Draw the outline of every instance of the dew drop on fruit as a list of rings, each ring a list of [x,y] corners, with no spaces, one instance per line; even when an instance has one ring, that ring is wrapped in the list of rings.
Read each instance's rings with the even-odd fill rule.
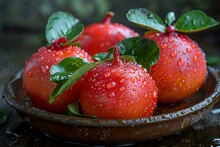
[[[140,97],[142,95],[141,91],[140,93],[139,91],[137,95]],[[138,98],[138,100],[139,100],[139,99]]]
[[[111,89],[115,87],[116,86],[116,82],[111,82],[107,83],[106,87],[107,89]]]
[[[107,95],[111,98],[115,96],[115,94],[116,93],[112,92]]]
[[[176,57],[177,54],[176,51],[174,51],[169,54],[173,57]]]
[[[118,89],[122,92],[125,91],[125,87],[123,86]]]
[[[193,56],[193,60],[196,64],[198,61],[198,60],[197,56]]]
[[[63,51],[57,51],[55,54],[58,56],[63,56]]]
[[[31,77],[32,73],[31,69],[30,71],[27,72],[27,77]]]
[[[191,46],[194,50],[195,46],[193,43]]]
[[[181,58],[179,58],[177,62],[178,66],[182,66],[180,67],[184,66],[185,63],[183,59]]]
[[[104,78],[105,76],[106,78],[110,76],[110,73],[108,72],[104,74]]]
[[[120,83],[124,83],[125,79],[121,79],[120,82]]]
[[[43,56],[39,56],[38,59],[38,61],[41,61],[45,58]]]
[[[170,38],[168,39],[170,43],[174,42],[174,39],[172,38]]]
[[[48,72],[49,67],[47,65],[45,66],[41,66],[41,69],[44,74],[47,74]]]
[[[189,53],[191,52],[191,49],[187,48],[186,47],[186,52]]]
[[[185,42],[187,40],[184,38],[182,38],[182,41]]]
[[[135,82],[135,78],[134,77],[130,77],[130,80],[133,84]]]

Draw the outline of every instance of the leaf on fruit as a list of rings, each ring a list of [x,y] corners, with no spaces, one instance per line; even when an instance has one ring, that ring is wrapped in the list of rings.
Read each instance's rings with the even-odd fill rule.
[[[4,112],[0,110],[0,125],[4,124],[7,120],[7,116]]]
[[[83,60],[81,60],[76,57],[74,58],[67,58],[60,62],[63,62],[61,63],[53,66],[50,71],[52,75],[51,78],[52,82],[54,79],[54,82],[58,83],[57,87],[54,89],[50,97],[49,102],[50,104],[54,102],[55,98],[68,89],[80,79],[90,70],[101,63],[103,62],[92,62],[90,63]],[[75,64],[77,65],[74,65]]]
[[[89,63],[88,61],[81,59],[83,58],[75,57],[68,57],[70,58],[66,58],[63,60],[58,64],[52,66],[50,70],[51,76],[52,74],[51,79],[51,81],[58,83],[62,83],[68,80],[73,73],[78,69],[84,65]]]
[[[140,36],[138,37],[128,38],[123,40],[117,44],[120,50],[120,55],[123,56],[133,56],[134,59],[131,60],[135,61],[134,60],[139,64],[140,64],[149,71],[150,71],[150,67],[155,64],[156,64],[159,58],[159,48],[157,44],[152,40],[146,38],[142,36]],[[99,61],[103,60],[112,59],[113,57],[113,48],[111,48],[108,53],[102,54],[104,53],[94,55],[94,57],[98,57],[95,59],[99,59]]]
[[[80,23],[80,21],[71,14],[67,12],[64,12],[61,11],[53,13],[48,20],[46,27],[46,37],[49,44],[52,44],[53,41],[58,39],[62,37],[66,37],[67,39],[67,43],[65,44],[68,44],[72,42],[74,40],[82,33],[84,29],[84,25]]]
[[[95,116],[90,116],[82,114],[80,110],[80,104],[77,100],[77,102],[69,104],[67,107],[67,114],[71,116],[83,117],[90,118],[98,118]]]
[[[174,25],[176,28],[176,29],[178,32],[189,33],[201,31],[211,27],[215,26],[219,24],[219,22],[208,16],[203,12],[199,10],[193,10],[184,14],[178,19]]]
[[[142,8],[138,8],[136,9],[130,9],[126,15],[128,20],[146,29],[152,30],[154,31],[165,32],[166,30],[166,26],[160,17],[158,16],[154,13],[146,9]]]

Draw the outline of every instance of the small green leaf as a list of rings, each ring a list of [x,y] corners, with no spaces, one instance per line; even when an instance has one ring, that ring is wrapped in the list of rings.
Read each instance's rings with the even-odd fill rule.
[[[169,26],[173,24],[176,19],[175,17],[175,13],[173,12],[169,12],[165,18],[165,23]]]
[[[133,56],[134,59],[131,60],[135,61],[134,60],[139,64],[140,64],[149,71],[150,71],[150,67],[155,64],[156,64],[159,58],[159,48],[157,44],[152,40],[146,38],[142,36],[137,37],[129,38],[123,40],[116,45],[119,46],[120,51],[120,55],[124,56],[126,55]],[[113,55],[113,48],[110,48],[108,53],[102,54],[104,53],[94,55],[95,57],[99,57],[99,61],[103,60],[112,59]]]
[[[176,28],[176,29],[178,32],[189,33],[201,31],[211,27],[215,26],[219,24],[219,22],[210,17],[209,17],[203,12],[199,10],[193,10],[186,13],[179,18],[174,25]]]
[[[101,63],[103,62],[90,62],[92,63],[87,63],[83,65],[77,69],[73,71],[72,72],[72,73],[68,79],[69,80],[63,81],[61,79],[61,81],[53,91],[50,97],[49,102],[50,104],[54,102],[55,98],[58,96],[66,90],[68,89],[80,79],[90,70]],[[70,61],[71,63],[71,60]],[[61,70],[62,72],[62,69]]]
[[[128,20],[144,28],[155,31],[164,32],[166,31],[166,26],[160,17],[158,16],[154,13],[146,9],[142,8],[137,8],[139,9],[130,9],[126,15]]]
[[[83,117],[90,118],[98,118],[95,116],[90,116],[82,114],[80,110],[80,106],[79,102],[74,102],[76,103],[72,103],[67,106],[67,114],[71,116]]]
[[[136,60],[134,56],[128,55],[122,55],[124,56],[120,56],[120,59],[125,62],[136,62]]]
[[[210,65],[218,65],[219,64],[220,66],[220,57],[218,56],[209,56],[205,58],[207,58],[206,61],[207,59],[207,64]]]
[[[4,124],[7,120],[7,116],[4,112],[0,110],[0,125]]]
[[[73,57],[68,57],[63,60],[58,64],[52,66],[50,70],[51,76],[52,74],[51,79],[51,81],[58,83],[60,83],[64,82],[69,79],[72,74],[79,68],[88,63],[89,63],[89,62],[82,59],[83,58]]]
[[[112,51],[114,50],[107,52],[98,53],[93,56],[93,60],[94,59],[97,61],[102,61],[106,59],[113,59],[113,56]]]
[[[65,12],[64,12],[58,11],[60,12],[55,12],[48,20],[46,28],[46,37],[49,44],[51,44],[53,41],[58,39],[62,37],[66,37],[68,42],[69,43],[76,38],[83,32],[84,28],[83,24],[81,24],[79,20],[69,13]]]

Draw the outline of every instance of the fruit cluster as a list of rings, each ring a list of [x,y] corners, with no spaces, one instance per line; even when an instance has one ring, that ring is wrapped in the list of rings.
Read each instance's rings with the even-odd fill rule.
[[[133,30],[121,24],[111,22],[112,12],[108,13],[102,22],[89,25],[85,27],[77,18],[66,12],[56,12],[49,18],[46,29],[46,37],[50,46],[42,47],[26,61],[22,78],[25,92],[35,106],[48,111],[59,113],[64,113],[68,110],[69,114],[77,116],[90,117],[96,117],[108,119],[135,118],[149,117],[153,114],[158,103],[177,103],[185,99],[196,92],[202,85],[205,82],[207,71],[205,55],[197,43],[182,33],[195,32],[217,25],[218,22],[201,11],[197,10],[191,11],[183,15],[176,21],[174,13],[170,12],[165,19],[165,23],[154,13],[146,9],[130,9],[126,15],[128,20],[151,31],[146,32],[142,37]]]

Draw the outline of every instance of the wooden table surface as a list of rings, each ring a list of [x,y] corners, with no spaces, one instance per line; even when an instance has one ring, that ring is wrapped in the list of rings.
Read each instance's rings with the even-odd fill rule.
[[[0,41],[1,39],[0,49],[0,110],[4,111],[8,116],[8,120],[4,125],[0,125],[0,147],[10,146],[14,147],[45,147],[43,146],[52,147],[75,146],[92,146],[90,145],[81,144],[70,142],[66,142],[52,139],[46,136],[39,131],[33,128],[28,124],[22,120],[14,110],[8,106],[2,98],[2,90],[5,84],[10,78],[13,75],[23,66],[25,60],[42,45],[43,40],[41,35],[29,34],[7,35],[0,34]],[[220,102],[215,105],[212,111],[208,114],[201,120],[192,126],[181,132],[162,138],[150,141],[144,142],[134,143],[130,142],[122,144],[106,145],[96,145],[99,146],[202,146],[206,147],[211,146],[220,146]],[[213,50],[214,54],[220,55],[220,50]],[[218,44],[211,47],[216,47]],[[219,40],[216,41],[219,42]]]

